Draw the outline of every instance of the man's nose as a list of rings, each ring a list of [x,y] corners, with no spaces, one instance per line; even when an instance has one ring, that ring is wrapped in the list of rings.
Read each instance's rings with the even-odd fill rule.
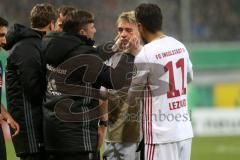
[[[6,37],[4,37],[3,40],[4,46],[7,42],[6,41]]]
[[[6,44],[6,38],[4,37],[5,38],[0,38],[0,45],[2,46]]]
[[[120,35],[122,37],[126,37],[127,36],[127,32],[124,30],[123,30]]]

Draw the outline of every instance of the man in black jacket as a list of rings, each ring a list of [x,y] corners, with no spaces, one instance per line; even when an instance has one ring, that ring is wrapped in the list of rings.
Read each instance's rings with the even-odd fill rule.
[[[54,29],[54,22],[56,18],[56,12],[52,5],[46,4],[38,4],[31,10],[31,29],[19,24],[15,24],[10,30],[7,35],[7,42],[6,49],[10,50],[7,62],[7,96],[8,106],[13,117],[19,122],[21,129],[20,134],[13,138],[13,141],[17,156],[21,158],[21,160],[41,160],[45,159],[44,156],[42,126],[42,107],[46,85],[45,78],[45,65],[42,53],[42,38],[45,33]]]
[[[118,66],[114,70],[103,64],[103,60],[99,57],[101,56],[93,46],[94,44],[93,38],[96,31],[93,17],[90,13],[85,11],[76,10],[66,15],[62,25],[64,33],[53,33],[48,35],[44,38],[45,54],[47,66],[47,76],[48,88],[46,93],[47,97],[43,112],[44,116],[44,129],[46,149],[49,154],[49,160],[94,160],[98,159],[97,155],[98,131],[99,107],[98,109],[100,95],[99,94],[99,90],[101,86],[105,86],[107,88],[120,88],[125,82],[126,73],[129,69],[127,66],[131,67],[131,65],[127,65],[127,60],[135,58],[132,55],[128,54],[121,59]],[[105,125],[104,123],[100,122],[100,125]],[[111,79],[111,75],[116,79]]]

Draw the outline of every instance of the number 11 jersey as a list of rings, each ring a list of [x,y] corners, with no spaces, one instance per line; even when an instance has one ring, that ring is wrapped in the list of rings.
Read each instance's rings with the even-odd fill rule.
[[[156,39],[144,46],[139,54],[135,57],[136,74],[133,78],[129,92],[129,100],[133,99],[137,96],[143,97],[144,101],[142,117],[142,124],[144,139],[146,144],[151,144],[168,143],[180,141],[193,137],[193,133],[187,102],[187,83],[193,79],[192,63],[191,62],[187,51],[185,47],[182,43],[171,37],[165,35],[165,37]],[[145,94],[139,94],[141,90]]]

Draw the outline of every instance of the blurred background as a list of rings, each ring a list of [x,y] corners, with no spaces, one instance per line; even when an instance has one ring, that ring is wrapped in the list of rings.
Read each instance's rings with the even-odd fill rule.
[[[143,0],[54,0],[50,1],[32,0],[0,0],[0,15],[9,20],[10,24],[17,23],[21,23],[29,26],[29,14],[31,9],[36,3],[49,2],[58,7],[65,5],[69,5],[90,11],[95,14],[95,25],[97,30],[96,37],[96,44],[100,44],[113,39],[116,35],[116,26],[115,22],[118,15],[123,11],[133,10],[139,3],[146,2],[156,3],[162,8],[163,16],[163,30],[167,35],[175,37],[186,44],[193,64],[194,74],[194,81],[189,86],[188,90],[189,104],[195,135],[192,148],[192,160],[239,160],[240,154],[240,57],[240,0]],[[15,160],[13,147],[11,143],[7,142],[9,160]],[[3,62],[7,54],[3,53],[0,57]],[[6,104],[5,99],[2,100]]]

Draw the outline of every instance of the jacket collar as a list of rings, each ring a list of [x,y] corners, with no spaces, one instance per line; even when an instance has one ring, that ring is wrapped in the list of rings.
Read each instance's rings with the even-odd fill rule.
[[[88,38],[85,36],[78,34],[73,34],[80,39],[82,44],[93,46],[95,42],[95,41],[89,38]]]

